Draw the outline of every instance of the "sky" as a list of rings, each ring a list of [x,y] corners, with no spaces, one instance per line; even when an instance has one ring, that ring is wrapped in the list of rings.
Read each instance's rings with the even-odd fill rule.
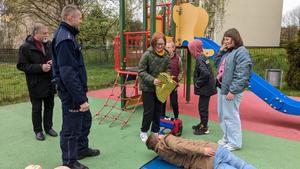
[[[300,6],[300,0],[284,0],[283,3],[283,9],[282,13],[283,15],[287,13],[286,12],[290,11],[294,9],[299,6]]]

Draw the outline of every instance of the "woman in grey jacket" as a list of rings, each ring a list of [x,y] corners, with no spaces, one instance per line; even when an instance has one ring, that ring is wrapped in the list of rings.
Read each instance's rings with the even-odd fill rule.
[[[222,42],[222,46],[220,49],[220,53],[216,59],[216,64],[218,68],[217,75],[218,99],[218,114],[221,128],[224,134],[222,139],[217,142],[222,145],[229,150],[232,151],[242,148],[242,135],[240,118],[239,107],[243,91],[248,85],[252,68],[252,63],[251,58],[247,49],[243,46],[243,42],[241,37],[238,31],[234,28],[227,30],[224,34]]]

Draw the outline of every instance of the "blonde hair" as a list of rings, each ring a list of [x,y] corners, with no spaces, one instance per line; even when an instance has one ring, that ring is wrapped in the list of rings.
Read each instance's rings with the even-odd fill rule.
[[[171,39],[167,39],[167,42],[165,43],[171,43],[173,47],[176,47],[175,42]]]

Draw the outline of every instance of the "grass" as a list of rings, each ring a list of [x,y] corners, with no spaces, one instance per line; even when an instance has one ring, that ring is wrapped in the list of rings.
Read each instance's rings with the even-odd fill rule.
[[[1,69],[0,76],[1,80],[0,91],[0,105],[11,104],[29,100],[28,91],[24,73],[16,69],[15,64],[0,64],[0,71]],[[110,87],[113,83],[115,79],[116,75],[114,70],[113,65],[90,65],[92,64],[86,66],[88,77],[88,82],[89,90],[94,90],[96,89]]]
[[[116,73],[114,70],[114,69],[113,65],[89,65],[85,68],[87,69],[88,78],[88,82],[89,90],[93,90],[102,88],[111,87],[116,77]]]
[[[14,103],[22,101],[25,101],[28,95],[28,91],[24,74],[16,69],[16,66],[13,64],[0,64],[0,71],[1,69],[0,76],[1,81],[0,90],[0,105],[2,105],[10,103]]]

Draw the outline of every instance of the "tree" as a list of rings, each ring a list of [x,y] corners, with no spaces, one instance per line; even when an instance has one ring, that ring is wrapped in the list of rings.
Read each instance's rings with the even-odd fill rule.
[[[209,20],[205,35],[208,36],[206,37],[213,38],[214,32],[217,31],[222,28],[224,19],[225,9],[226,4],[228,0],[187,0],[178,0],[182,2],[184,1],[191,2],[192,2],[196,5],[198,5],[204,8],[207,12],[209,16]]]
[[[15,35],[18,35],[20,32],[19,25],[21,21],[21,19],[20,15],[12,15],[11,13],[11,9],[6,6],[5,1],[0,1],[0,36],[2,40],[0,42],[0,48],[12,48],[16,47],[14,42],[15,40]]]
[[[287,44],[291,44],[299,38],[299,36],[297,36],[297,33],[300,27],[300,6],[299,6],[294,9],[288,12],[283,16],[282,20],[283,26],[281,29],[281,44],[282,46],[286,46]]]
[[[12,14],[15,15],[27,16],[31,17],[35,20],[40,21],[44,23],[50,27],[50,28],[55,29],[59,23],[61,19],[61,12],[64,6],[68,5],[69,4],[74,4],[78,6],[84,12],[89,10],[90,6],[98,2],[95,0],[51,0],[53,1],[45,0],[9,0],[5,1],[5,6],[7,6],[8,10],[7,12]]]
[[[281,30],[281,35],[280,42],[281,46],[286,46],[288,44],[293,42],[297,40],[297,35],[298,27],[294,25],[288,25],[290,26],[282,27]]]
[[[293,42],[290,42],[287,47],[288,59],[289,64],[289,68],[286,76],[285,77],[287,83],[290,88],[293,89],[299,90],[300,88],[300,28],[298,31],[298,40]]]
[[[288,12],[286,12],[288,13],[284,15],[282,20],[283,24],[283,26],[295,26],[300,27],[300,6],[299,6],[294,9]]]
[[[133,24],[135,23],[139,23],[140,20],[142,15],[142,6],[143,0],[126,0],[125,3],[125,23],[126,23],[125,27],[125,31],[134,31],[132,30],[131,29]],[[106,15],[115,16],[115,17],[117,20],[117,22],[119,18],[119,0],[102,0],[98,3],[100,3],[100,6],[102,6],[103,11],[106,11]],[[142,31],[141,27],[139,28],[134,28],[134,30]],[[116,23],[118,24],[120,22],[118,22]],[[139,26],[141,25],[136,25]]]
[[[85,43],[89,46],[94,45],[105,45],[108,39],[112,40],[113,36],[112,34],[116,34],[116,29],[111,29],[116,26],[116,22],[117,24],[118,18],[115,17],[117,16],[113,16],[109,15],[114,13],[112,13],[107,11],[106,12],[105,14],[99,5],[93,5],[91,9],[88,13],[84,14],[84,20],[81,26],[81,33],[79,39]],[[109,35],[110,32],[113,33]]]

